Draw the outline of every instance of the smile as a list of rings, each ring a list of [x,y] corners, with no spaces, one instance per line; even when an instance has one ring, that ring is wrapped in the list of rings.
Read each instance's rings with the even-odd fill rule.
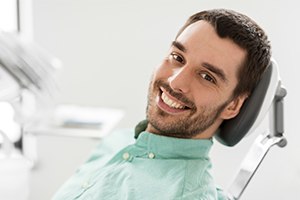
[[[163,92],[161,95],[161,99],[162,99],[164,103],[173,108],[179,109],[183,109],[186,107],[180,103],[175,101],[171,99]]]
[[[176,114],[181,113],[189,109],[191,109],[190,108],[186,106],[183,102],[180,101],[176,98],[170,95],[165,89],[161,87],[160,90],[160,94],[158,97],[158,99],[157,104],[160,109],[168,113],[172,114]]]

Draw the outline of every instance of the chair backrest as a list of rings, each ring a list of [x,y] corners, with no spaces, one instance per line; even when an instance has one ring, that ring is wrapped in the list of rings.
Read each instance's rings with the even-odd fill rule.
[[[264,118],[271,106],[277,90],[280,80],[279,76],[276,62],[272,59],[270,66],[266,70],[263,75],[260,81],[253,91],[249,98],[245,102],[241,109],[239,114],[234,118],[223,122],[215,136],[218,141],[227,146],[233,146],[236,144],[246,135],[253,132]]]

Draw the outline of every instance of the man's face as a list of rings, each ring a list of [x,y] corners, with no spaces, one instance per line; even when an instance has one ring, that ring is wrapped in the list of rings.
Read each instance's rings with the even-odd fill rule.
[[[232,99],[232,93],[238,82],[237,76],[239,68],[242,64],[246,56],[246,52],[229,39],[219,37],[212,26],[207,22],[202,20],[188,26],[178,37],[172,44],[167,56],[155,71],[149,88],[147,112],[147,117],[149,124],[146,131],[168,136],[184,138],[208,138],[212,136],[224,119],[229,119],[237,115],[239,109],[243,102],[243,98]]]

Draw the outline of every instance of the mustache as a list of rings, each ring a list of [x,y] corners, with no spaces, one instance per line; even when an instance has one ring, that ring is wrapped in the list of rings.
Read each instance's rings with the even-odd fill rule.
[[[157,80],[156,82],[155,80],[154,86],[158,88],[163,87],[169,94],[177,99],[183,103],[188,107],[192,109],[195,109],[195,105],[191,100],[181,93],[175,91],[170,87],[168,83],[167,83],[162,80]]]

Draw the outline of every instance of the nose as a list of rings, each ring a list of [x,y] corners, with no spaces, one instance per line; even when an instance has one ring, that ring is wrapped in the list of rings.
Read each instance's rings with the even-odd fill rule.
[[[189,92],[190,86],[192,80],[191,80],[192,78],[190,70],[186,67],[182,67],[178,69],[174,69],[173,74],[173,75],[168,78],[168,81],[170,86],[174,91],[182,93],[186,93]]]

